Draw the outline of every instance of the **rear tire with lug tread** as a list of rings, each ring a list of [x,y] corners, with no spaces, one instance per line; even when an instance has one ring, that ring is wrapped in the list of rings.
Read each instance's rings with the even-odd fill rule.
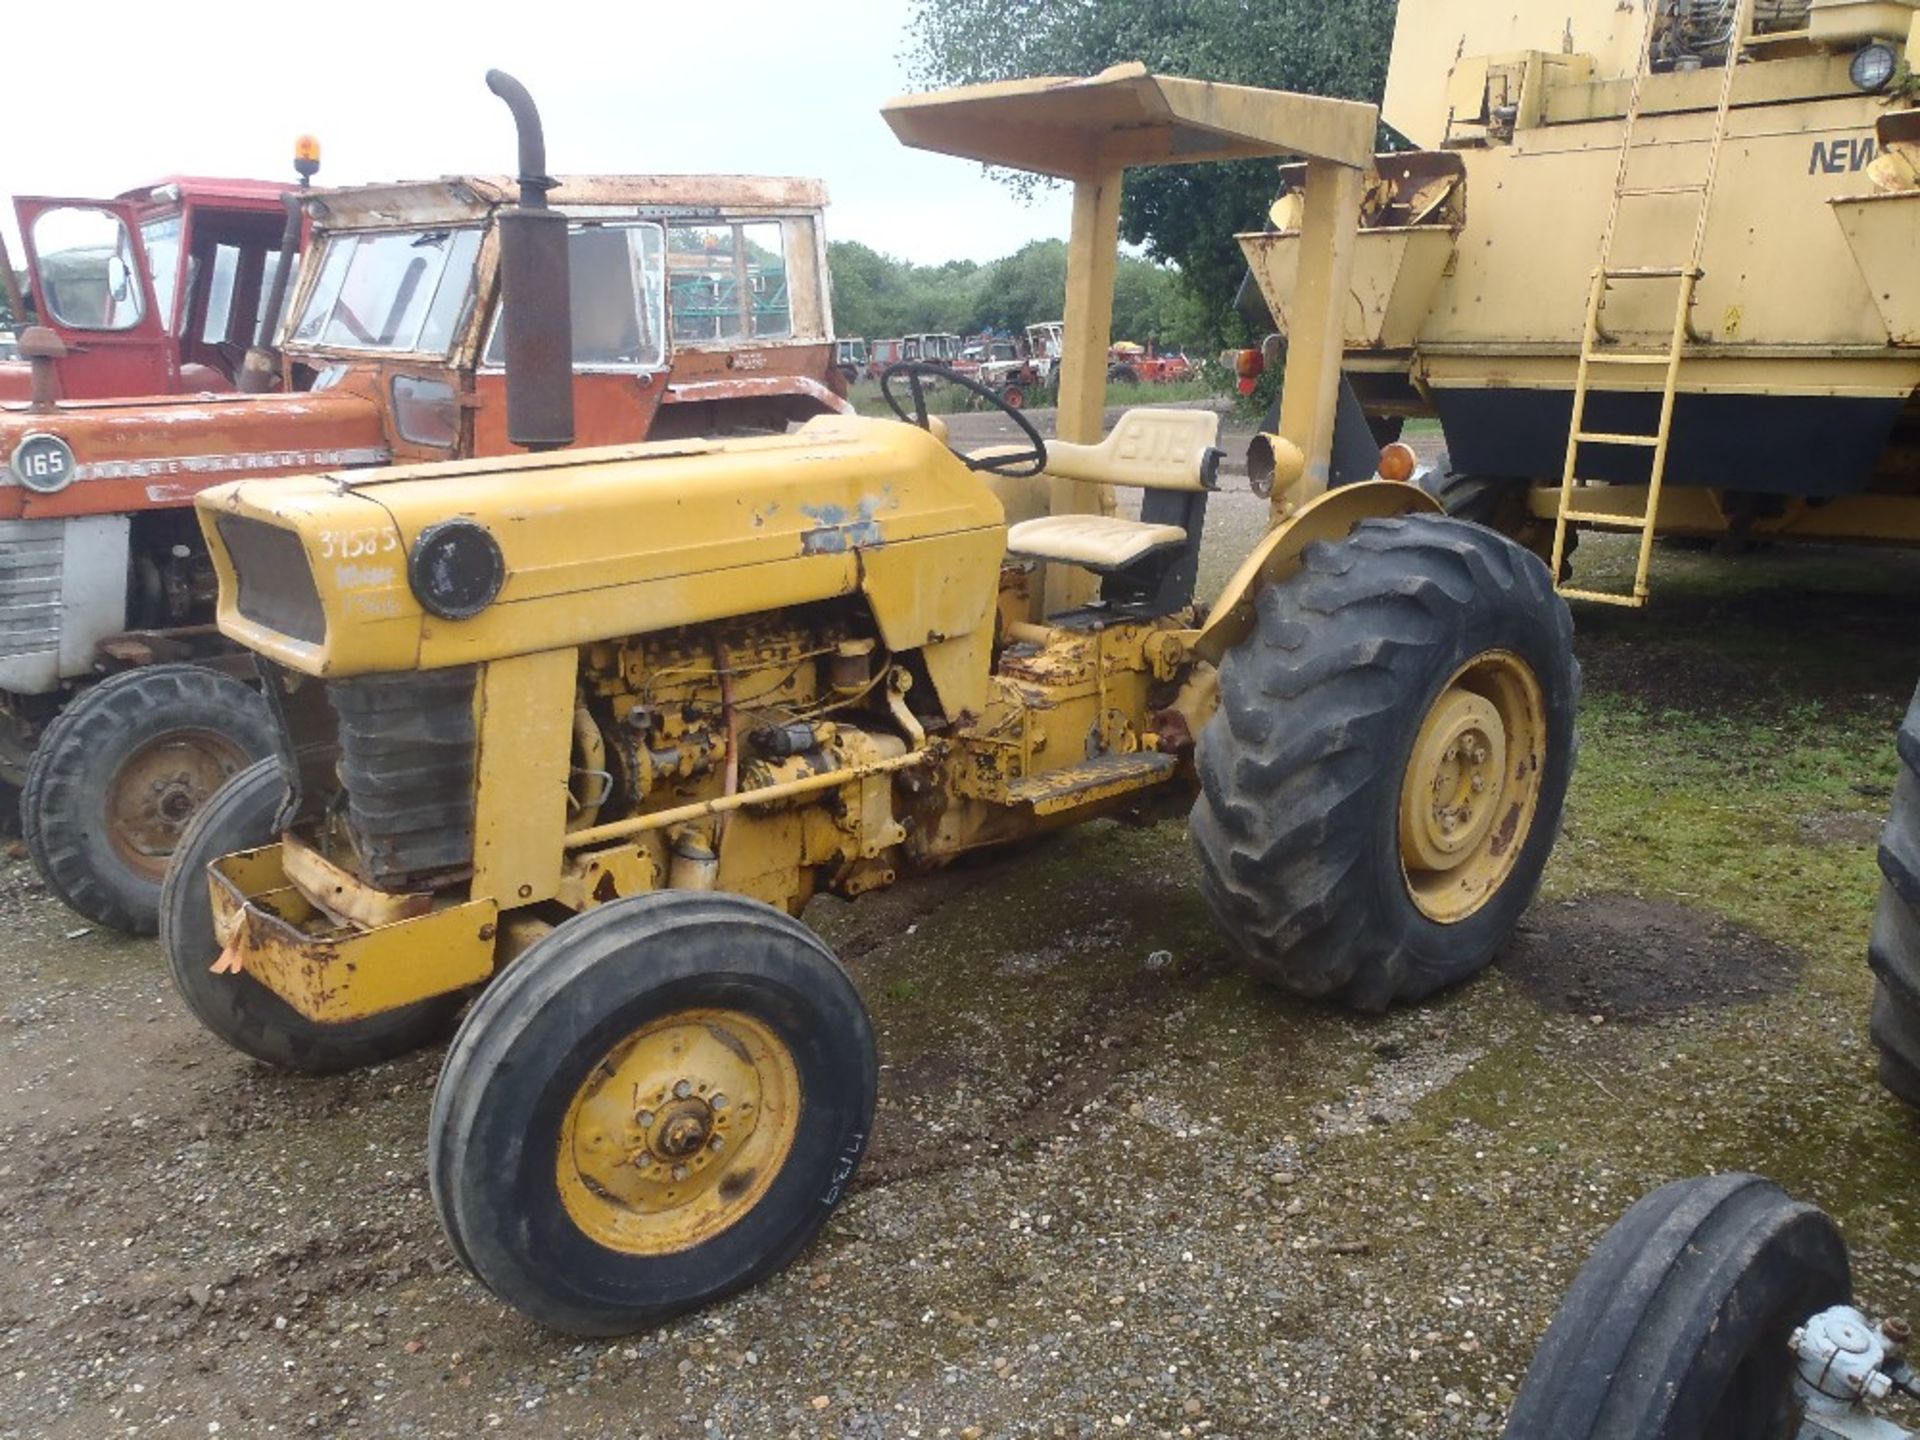
[[[1831,1220],[1814,1207],[1793,1201],[1770,1182],[1750,1175],[1728,1175],[1672,1183],[1642,1199],[1611,1229],[1583,1267],[1535,1354],[1503,1433],[1506,1440],[1788,1440],[1798,1429],[1789,1389],[1788,1337],[1798,1324],[1851,1296],[1846,1248]]]
[[[1881,1054],[1880,1075],[1885,1088],[1908,1104],[1920,1106],[1920,690],[1916,692],[1898,735],[1900,768],[1890,815],[1878,854],[1883,880],[1868,959],[1877,979],[1870,1029]]]
[[[575,916],[536,944],[476,1003],[450,1050],[435,1094],[429,1141],[429,1178],[442,1222],[458,1255],[491,1292],[545,1325],[582,1336],[618,1334],[657,1324],[746,1288],[783,1268],[815,1235],[842,1197],[866,1146],[876,1096],[877,1068],[870,1022],[850,978],[822,942],[796,920],[757,902],[729,894],[666,891],[632,897]]]
[[[1558,832],[1573,763],[1579,680],[1570,616],[1537,559],[1491,531],[1445,517],[1424,515],[1362,522],[1343,540],[1309,545],[1298,574],[1260,594],[1255,631],[1222,660],[1220,708],[1201,738],[1197,759],[1203,789],[1190,818],[1205,896],[1217,921],[1257,973],[1289,990],[1371,1011],[1427,995],[1479,972],[1505,943],[1534,895]]]
[[[52,892],[78,913],[106,928],[142,935],[154,934],[166,866],[195,810],[236,773],[275,750],[274,726],[264,701],[252,688],[222,673],[191,664],[166,664],[125,671],[81,692],[47,728],[31,758],[21,802],[21,828],[36,867]]]
[[[214,934],[206,868],[214,859],[271,843],[285,788],[277,759],[267,759],[241,772],[203,807],[188,826],[162,892],[159,933],[176,988],[187,1007],[205,1027],[234,1049],[278,1068],[311,1073],[331,1073],[382,1063],[444,1037],[465,1001],[465,992],[438,997],[354,1023],[324,1024],[307,1019],[249,974],[212,974],[221,948]]]

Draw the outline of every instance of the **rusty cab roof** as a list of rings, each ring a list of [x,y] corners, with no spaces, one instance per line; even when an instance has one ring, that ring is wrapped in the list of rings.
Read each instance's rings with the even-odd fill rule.
[[[698,216],[749,213],[788,214],[822,211],[827,203],[826,185],[817,179],[723,175],[607,175],[558,177],[547,201],[557,207],[575,210],[603,209],[625,213]],[[433,180],[346,187],[316,194],[308,207],[317,225],[330,231],[476,222],[517,201],[518,181],[506,176],[451,176]]]

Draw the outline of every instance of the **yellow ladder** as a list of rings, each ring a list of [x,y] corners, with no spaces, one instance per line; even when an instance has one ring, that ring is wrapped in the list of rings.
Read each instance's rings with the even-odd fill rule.
[[[1748,32],[1754,0],[1737,0],[1704,179],[1694,184],[1631,186],[1629,176],[1657,22],[1666,7],[1650,4],[1642,56],[1629,101],[1616,179],[1598,267],[1593,274],[1574,392],[1572,422],[1557,510],[1551,566],[1557,581],[1564,575],[1570,528],[1579,524],[1640,532],[1640,542],[1632,592],[1624,594],[1557,584],[1566,597],[1630,608],[1646,605],[1659,506],[1667,467],[1681,364],[1701,265],[1722,147],[1727,133],[1737,63]],[[1639,197],[1696,195],[1699,205],[1690,256],[1683,266],[1617,267],[1614,258],[1624,202]],[[1662,352],[1624,353],[1602,349],[1602,318],[1607,292],[1616,283],[1678,282],[1669,347]],[[1658,430],[1652,434],[1588,431],[1586,415],[1595,367],[1657,367],[1665,371]],[[1634,514],[1579,509],[1576,501],[1582,445],[1643,448],[1653,452],[1645,512]]]

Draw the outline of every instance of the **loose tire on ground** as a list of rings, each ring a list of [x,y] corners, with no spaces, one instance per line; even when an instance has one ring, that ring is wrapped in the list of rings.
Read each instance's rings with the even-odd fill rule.
[[[383,1062],[433,1042],[449,1030],[465,998],[464,994],[436,998],[365,1020],[341,1025],[315,1023],[300,1014],[248,974],[212,974],[221,947],[214,936],[206,868],[216,858],[270,843],[285,790],[277,759],[267,759],[245,769],[216,794],[190,821],[163,888],[160,906],[160,937],[176,987],[189,1009],[204,1026],[234,1049],[276,1067],[311,1073],[330,1073]]]
[[[1816,1208],[1793,1201],[1768,1181],[1745,1174],[1672,1183],[1641,1200],[1615,1225],[1585,1264],[1539,1347],[1503,1433],[1510,1440],[1790,1440],[1797,1428],[1790,1401],[1787,1339],[1796,1325],[1830,1306],[1850,1301],[1850,1273],[1845,1247],[1831,1220]]]
[[[533,946],[477,1001],[450,1050],[437,1087],[430,1129],[429,1171],[435,1202],[455,1251],[491,1292],[547,1326],[584,1336],[628,1333],[708,1304],[779,1271],[806,1245],[844,1195],[869,1135],[878,1079],[871,1026],[856,990],[829,950],[800,923],[758,902],[725,893],[660,892],[615,902],[571,919]]]
[[[1308,546],[1300,573],[1260,594],[1256,629],[1222,662],[1220,707],[1197,748],[1202,791],[1191,818],[1204,894],[1218,923],[1258,974],[1290,990],[1372,1011],[1429,994],[1480,971],[1508,938],[1535,892],[1556,837],[1574,760],[1579,671],[1572,652],[1572,621],[1539,560],[1490,531],[1445,517],[1426,515],[1364,522],[1342,541]]]
[[[1870,1031],[1881,1052],[1880,1077],[1888,1090],[1909,1104],[1920,1106],[1920,694],[1918,690],[1898,734],[1900,768],[1891,814],[1883,835],[1879,853],[1883,882],[1868,958],[1878,980]]]
[[[21,802],[21,825],[33,861],[52,893],[98,925],[135,934],[155,933],[163,875],[191,815],[237,772],[274,751],[273,723],[262,697],[237,679],[199,666],[169,663],[127,671],[81,692],[48,727],[32,756]]]

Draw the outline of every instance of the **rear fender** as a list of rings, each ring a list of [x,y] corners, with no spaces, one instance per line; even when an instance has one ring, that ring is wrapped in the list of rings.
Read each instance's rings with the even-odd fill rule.
[[[1443,513],[1441,505],[1415,484],[1378,480],[1358,483],[1327,491],[1268,533],[1227,584],[1192,647],[1195,654],[1215,665],[1254,629],[1259,595],[1268,587],[1285,581],[1298,571],[1305,548],[1316,542],[1341,540],[1362,520],[1420,513]]]

